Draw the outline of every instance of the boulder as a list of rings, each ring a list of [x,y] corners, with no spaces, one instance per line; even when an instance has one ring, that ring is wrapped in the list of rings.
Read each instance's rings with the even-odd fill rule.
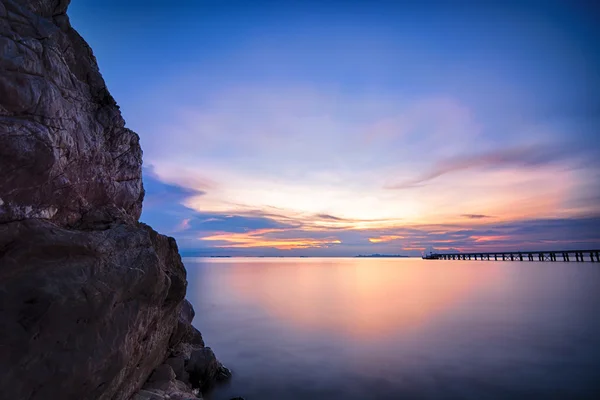
[[[158,235],[148,227],[122,224],[103,231],[80,231],[61,228],[47,221],[30,219],[0,225],[0,295],[2,302],[0,313],[0,367],[0,390],[4,397],[18,399],[52,399],[59,392],[63,398],[92,399],[126,399],[141,386],[156,366],[161,364],[168,355],[169,341],[177,322],[177,317],[186,289],[185,270],[181,262],[172,263],[178,249],[171,240]]]
[[[216,358],[215,354],[210,347],[204,347],[194,350],[191,354],[186,366],[186,370],[189,374],[191,383],[193,387],[201,388],[203,391],[211,387],[214,382],[221,381],[231,378],[231,371],[220,363]]]
[[[188,323],[189,324],[191,324],[195,315],[195,311],[193,307],[189,301],[188,300],[184,300],[181,310],[180,315],[180,319]]]
[[[181,315],[177,322],[177,326],[171,339],[170,344],[172,346],[182,342],[200,346],[203,347],[205,344],[202,336],[200,332],[188,322],[181,318]]]

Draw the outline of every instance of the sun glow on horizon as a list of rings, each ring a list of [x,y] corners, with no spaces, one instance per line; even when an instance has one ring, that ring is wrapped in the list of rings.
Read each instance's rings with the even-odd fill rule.
[[[365,237],[360,242],[380,246],[394,246],[398,250],[387,252],[417,251],[421,252],[432,245],[441,250],[468,250],[478,246],[497,248],[510,244],[516,237],[513,232],[485,233],[469,233],[467,243],[461,243],[461,232],[484,229],[488,225],[496,226],[530,220],[577,216],[577,212],[564,206],[578,183],[573,171],[551,164],[536,168],[511,166],[492,169],[458,171],[449,175],[450,179],[436,179],[421,186],[397,190],[374,186],[368,179],[363,182],[354,179],[352,185],[332,181],[328,186],[319,181],[312,185],[306,180],[297,183],[251,176],[230,171],[220,177],[216,172],[210,181],[194,173],[194,169],[162,168],[159,164],[155,169],[155,175],[165,182],[174,182],[192,191],[179,202],[191,211],[218,216],[234,216],[251,219],[266,219],[277,228],[268,229],[248,228],[243,232],[214,231],[201,234],[198,239],[214,248],[298,250],[305,249],[332,249],[336,246],[352,244],[355,237]],[[173,229],[179,235],[192,229],[191,217],[187,216]],[[198,230],[204,223],[218,222],[220,218],[210,217],[196,222]],[[521,238],[524,247],[529,242]],[[428,231],[421,235],[414,231]]]
[[[253,248],[270,247],[282,250],[297,249],[316,248],[320,248],[343,243],[335,238],[325,238],[321,239],[307,238],[279,238],[273,237],[269,238],[268,234],[275,232],[281,232],[281,230],[273,229],[265,229],[248,232],[240,233],[219,233],[209,236],[201,237],[199,240],[221,242],[220,244],[215,244],[214,247],[241,248]]]

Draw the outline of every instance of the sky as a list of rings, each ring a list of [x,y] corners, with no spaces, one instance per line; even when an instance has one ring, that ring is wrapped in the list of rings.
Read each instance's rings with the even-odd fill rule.
[[[140,135],[144,156],[144,181],[146,195],[141,219],[162,233],[175,237],[184,255],[349,256],[375,253],[416,255],[428,250],[461,251],[595,249],[600,247],[600,11],[592,2],[524,1],[515,2],[371,1],[156,1],[74,0],[69,8],[70,21],[93,48],[102,73],[129,126]]]

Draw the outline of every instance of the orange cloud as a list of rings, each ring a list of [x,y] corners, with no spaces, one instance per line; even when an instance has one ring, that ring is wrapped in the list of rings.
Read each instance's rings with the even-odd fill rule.
[[[403,236],[391,235],[385,235],[387,236],[382,236],[370,238],[367,240],[372,243],[376,243],[387,242],[399,239],[403,239],[404,238]]]
[[[512,236],[504,235],[499,235],[495,236],[492,235],[488,236],[472,236],[471,238],[475,240],[475,242],[484,242],[495,241],[510,240]]]
[[[219,233],[214,235],[200,238],[201,240],[210,241],[221,241],[227,244],[217,245],[213,247],[242,248],[267,247],[274,248],[281,250],[301,249],[312,248],[320,248],[327,247],[334,244],[339,244],[343,243],[339,239],[333,238],[278,238],[264,237],[265,234],[275,232],[282,232],[285,230],[279,229],[262,229],[249,232],[237,233]]]

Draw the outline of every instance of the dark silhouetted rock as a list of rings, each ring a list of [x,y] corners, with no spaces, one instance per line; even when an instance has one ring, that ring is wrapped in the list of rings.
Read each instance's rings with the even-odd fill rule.
[[[176,376],[175,372],[171,366],[165,363],[166,364],[162,364],[155,369],[147,381],[149,382],[168,381],[175,380]]]
[[[185,365],[186,359],[182,356],[177,357],[171,357],[166,360],[164,364],[168,364],[171,367],[175,374],[175,379],[185,382],[189,382],[189,375],[185,369]]]
[[[0,398],[19,400],[91,400],[164,399],[179,400],[197,398],[185,366],[192,362],[194,372],[204,387],[228,374],[209,349],[205,350],[201,334],[190,324],[194,316],[193,306],[184,299],[187,285],[186,274],[174,239],[161,235],[139,221],[144,193],[141,174],[142,156],[138,135],[127,128],[116,103],[106,88],[91,50],[70,24],[66,12],[70,0],[0,0],[0,372]]]
[[[177,323],[178,311],[185,294],[185,270],[178,257],[177,248],[173,240],[157,234],[147,227],[121,224],[103,231],[78,231],[63,229],[41,219],[0,224],[0,274],[2,306],[0,313],[0,367],[3,372],[0,378],[0,389],[6,398],[48,399],[60,392],[64,398],[91,399],[126,399],[143,384],[154,368],[167,357],[169,340]]]
[[[170,342],[170,346],[174,346],[178,343],[183,342],[204,347],[204,342],[201,334],[199,331],[183,318],[182,319],[181,314],[178,320],[177,326],[173,335]]]
[[[188,300],[184,300],[181,310],[180,315],[180,319],[181,319],[189,324],[191,324],[195,315],[195,310],[194,310],[192,305],[191,304]]]
[[[178,343],[183,342],[204,347],[204,342],[201,333],[195,328],[191,324],[195,314],[193,307],[190,302],[184,299],[179,316],[176,328],[170,342],[170,346],[174,346]]]
[[[229,369],[224,366],[217,360],[215,355],[211,348],[207,347],[202,347],[191,352],[190,358],[186,366],[186,370],[190,376],[190,381],[193,387],[198,387],[204,390],[210,387],[214,382],[226,380],[231,377],[231,373]]]
[[[165,400],[166,398],[165,394],[160,394],[156,392],[148,390],[143,389],[138,392],[135,395],[132,399],[133,400]]]

